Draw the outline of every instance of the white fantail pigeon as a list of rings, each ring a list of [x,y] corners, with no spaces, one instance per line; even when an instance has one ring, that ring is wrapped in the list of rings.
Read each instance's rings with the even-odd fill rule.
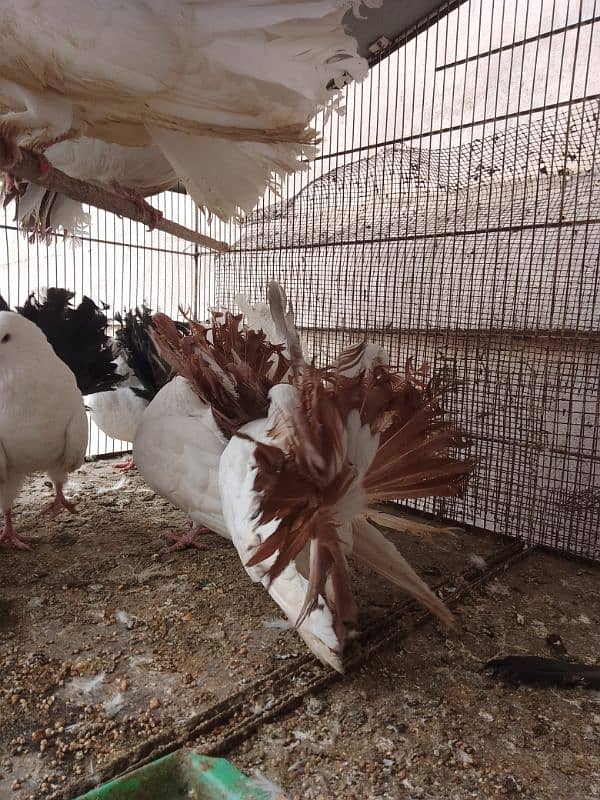
[[[48,509],[54,515],[64,508],[74,512],[72,504],[67,501],[63,493],[63,487],[68,475],[82,464],[87,446],[88,428],[84,404],[73,373],[55,353],[41,330],[32,322],[13,312],[3,310],[0,314],[0,394],[2,401],[0,408],[0,500],[4,517],[4,528],[0,536],[0,543],[11,544],[28,550],[29,546],[13,529],[11,509],[26,476],[36,471],[46,471],[55,485],[56,497]]]
[[[233,435],[220,460],[219,479],[224,518],[244,566],[254,581],[261,581],[318,658],[340,670],[348,626],[356,623],[357,611],[348,559],[350,555],[377,571],[447,623],[452,616],[391,543],[368,521],[370,504],[384,500],[458,494],[463,491],[474,463],[453,457],[450,452],[467,444],[462,433],[443,420],[441,406],[432,382],[424,387],[409,365],[406,376],[395,375],[384,362],[378,348],[361,344],[345,352],[331,369],[318,370],[293,357],[291,367],[292,385],[280,384],[271,389],[268,416],[243,426]],[[278,292],[270,291],[274,321],[282,317],[274,305]]]
[[[167,534],[175,543],[168,550],[189,546],[204,548],[195,538],[199,533],[211,530],[225,537],[230,537],[222,516],[218,479],[218,469],[220,457],[233,431],[251,419],[265,414],[268,407],[268,391],[286,373],[289,363],[282,352],[282,347],[271,344],[261,332],[241,326],[241,315],[215,312],[211,323],[189,322],[189,336],[164,314],[154,315],[155,339],[160,354],[178,375],[159,392],[144,413],[135,437],[133,455],[137,466],[147,483],[159,494],[187,513],[192,523],[186,534]]]

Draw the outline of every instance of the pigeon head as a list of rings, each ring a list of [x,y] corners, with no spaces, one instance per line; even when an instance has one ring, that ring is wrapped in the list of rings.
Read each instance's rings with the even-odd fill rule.
[[[45,336],[38,326],[16,313],[9,311],[0,311],[0,365],[29,356],[33,353],[51,349]]]

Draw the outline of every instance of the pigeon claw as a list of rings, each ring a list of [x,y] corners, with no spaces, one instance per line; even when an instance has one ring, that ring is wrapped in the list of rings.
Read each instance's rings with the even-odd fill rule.
[[[0,545],[5,546],[9,546],[11,545],[20,550],[31,551],[32,547],[28,544],[29,540],[27,537],[19,536],[15,531],[11,535],[7,535],[4,530],[0,536]]]
[[[203,526],[190,523],[187,533],[169,532],[165,534],[168,539],[173,541],[174,543],[163,548],[162,553],[170,553],[189,548],[194,548],[198,550],[205,550],[210,549],[209,545],[196,540],[196,536],[211,533],[210,529]]]
[[[52,518],[55,518],[62,510],[64,508],[72,514],[76,514],[77,512],[75,504],[68,500],[63,493],[61,485],[56,485],[56,495],[53,501],[43,509],[42,513],[47,514]]]
[[[142,218],[143,224],[147,225],[150,231],[154,230],[158,225],[163,216],[162,212],[149,204],[144,198],[142,194],[135,190],[121,185],[118,181],[113,181],[111,184],[113,191],[120,196],[125,198],[132,202],[138,209]]]
[[[116,463],[115,467],[123,472],[125,472],[135,468],[134,458],[131,456],[124,461]]]
[[[11,545],[21,550],[30,550],[32,549],[28,542],[29,540],[25,537],[20,537],[14,529],[12,524],[11,511],[4,513],[4,527],[0,535],[0,545],[7,546]]]

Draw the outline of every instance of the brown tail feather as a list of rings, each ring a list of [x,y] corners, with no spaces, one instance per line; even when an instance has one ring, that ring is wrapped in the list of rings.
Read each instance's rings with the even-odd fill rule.
[[[211,406],[216,420],[224,434],[228,437],[247,422],[266,416],[269,404],[268,393],[271,387],[281,381],[289,368],[289,362],[282,353],[283,346],[270,344],[263,332],[240,329],[241,316],[214,312],[210,328],[198,322],[190,322],[191,335],[181,336],[172,321],[164,314],[154,314],[155,340],[159,352],[176,373],[186,378],[200,399]]]
[[[267,574],[273,579],[310,543],[309,587],[299,619],[303,620],[320,597],[325,597],[333,612],[339,641],[344,642],[344,623],[354,620],[356,611],[346,559],[346,549],[340,535],[340,509],[354,509],[355,502],[456,494],[463,490],[474,462],[452,458],[450,451],[466,446],[465,437],[443,420],[441,406],[432,397],[420,373],[409,364],[408,378],[395,375],[382,363],[377,363],[355,375],[345,375],[338,369],[320,372],[305,364],[297,380],[301,402],[287,413],[285,420],[275,420],[270,432],[277,445],[256,444],[255,453],[257,468],[254,488],[260,498],[258,518],[261,525],[278,518],[278,530],[257,548],[249,564],[254,565],[275,555]],[[389,542],[361,516],[353,547],[359,557],[447,622],[451,615]],[[357,413],[373,437],[380,437],[378,449],[361,482],[356,468],[347,458],[348,415]],[[358,348],[342,363],[354,370],[362,351]]]

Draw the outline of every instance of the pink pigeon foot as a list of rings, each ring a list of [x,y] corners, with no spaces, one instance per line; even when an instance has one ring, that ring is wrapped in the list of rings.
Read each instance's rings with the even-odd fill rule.
[[[77,513],[75,506],[73,503],[67,500],[62,490],[62,484],[56,484],[56,495],[54,500],[49,505],[44,508],[42,513],[49,513],[50,517],[53,518],[57,516],[61,511],[64,508],[73,514]]]
[[[164,548],[161,552],[169,553],[185,549],[192,547],[198,550],[203,550],[210,549],[209,545],[196,540],[196,535],[211,533],[210,529],[204,526],[196,525],[190,521],[187,533],[167,532],[166,537],[175,543]]]
[[[162,212],[149,204],[144,198],[142,194],[135,190],[121,185],[118,181],[112,181],[111,187],[116,194],[129,200],[134,203],[142,215],[144,224],[148,226],[149,230],[155,229],[163,216]]]
[[[12,545],[21,550],[31,550],[30,545],[26,542],[30,541],[24,537],[19,537],[15,531],[12,524],[12,517],[11,510],[9,510],[4,512],[4,527],[2,533],[0,533],[0,544],[5,545]]]
[[[130,455],[125,461],[116,463],[115,467],[123,472],[125,472],[135,468],[134,458]]]

